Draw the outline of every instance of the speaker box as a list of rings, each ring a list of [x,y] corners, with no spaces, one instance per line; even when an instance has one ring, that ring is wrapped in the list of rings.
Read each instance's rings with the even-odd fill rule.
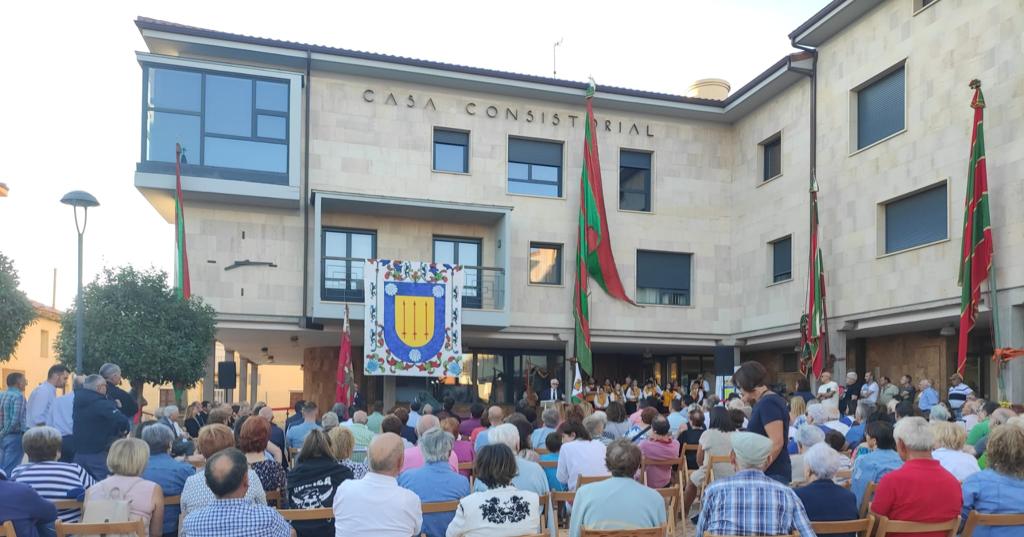
[[[715,346],[713,351],[714,357],[714,368],[716,376],[727,376],[731,377],[734,372],[735,367],[734,360],[734,346]]]
[[[236,374],[237,376],[236,363],[233,361],[218,362],[218,373],[217,389],[236,389]]]

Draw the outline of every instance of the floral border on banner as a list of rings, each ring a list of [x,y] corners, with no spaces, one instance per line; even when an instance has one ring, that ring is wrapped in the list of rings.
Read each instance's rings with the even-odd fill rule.
[[[432,377],[457,376],[462,372],[461,361],[461,299],[464,274],[462,266],[454,265],[381,259],[377,260],[367,260],[364,271],[365,306],[364,333],[364,373],[368,375],[386,375]],[[444,322],[445,338],[440,350],[431,358],[418,363],[409,362],[393,354],[385,341],[384,328],[384,290],[388,282],[432,283],[444,285],[446,295],[445,318],[434,322]]]

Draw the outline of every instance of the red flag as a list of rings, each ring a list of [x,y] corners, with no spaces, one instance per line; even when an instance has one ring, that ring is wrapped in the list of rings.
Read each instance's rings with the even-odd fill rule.
[[[354,379],[351,362],[352,356],[348,310],[348,306],[346,306],[338,360],[336,383],[336,396],[335,401],[349,405],[353,402],[354,394]]]
[[[176,261],[175,288],[178,295],[187,300],[191,294],[186,242],[181,181],[181,168],[182,150],[181,145],[176,143],[176,190],[175,201]]]

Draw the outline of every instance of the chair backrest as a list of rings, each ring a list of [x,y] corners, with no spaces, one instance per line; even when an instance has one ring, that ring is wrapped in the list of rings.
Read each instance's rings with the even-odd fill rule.
[[[467,471],[472,473],[474,468],[474,462],[458,462],[458,471]]]
[[[0,536],[7,537],[17,537],[15,533],[14,527],[12,521],[5,521],[0,527]]]
[[[741,536],[729,535],[704,533],[704,537],[743,537]],[[800,537],[800,533],[798,531],[794,531],[794,532],[786,534],[775,536],[769,536],[772,537]]]
[[[174,496],[164,496],[164,506],[173,505],[180,505],[180,495]]]
[[[677,468],[677,473],[680,474],[685,471],[686,465],[685,454],[674,458],[664,459],[642,457],[640,470],[642,479],[644,484],[648,486],[647,479],[647,472],[649,467],[667,467],[670,472],[673,468]],[[675,483],[677,480],[682,482],[682,475],[676,475],[676,473],[671,473],[670,483]]]
[[[816,535],[847,534],[856,532],[862,537],[868,537],[874,525],[875,519],[873,515],[869,515],[868,517],[855,520],[846,521],[824,522],[812,522],[811,525]]]
[[[52,500],[52,502],[58,510],[81,509],[84,503],[76,500],[66,499],[64,500]]]
[[[664,537],[666,534],[666,526],[660,526],[653,528],[631,529],[605,530],[581,528],[580,537]]]
[[[870,513],[870,505],[873,499],[874,493],[878,483],[873,482],[869,482],[866,487],[860,506],[860,517],[864,518]]]
[[[334,518],[334,513],[332,508],[316,508],[314,509],[278,509],[277,511],[285,520],[292,521],[329,520]]]
[[[282,496],[280,490],[273,490],[271,491],[267,491],[265,495],[266,495],[267,503],[274,506],[279,507],[281,506],[281,500]]]
[[[586,476],[580,475],[578,477],[576,489],[590,483],[599,482],[607,479],[611,476],[608,475],[604,476]]]
[[[205,460],[201,461],[197,460],[190,460],[188,461],[194,468],[198,469],[202,469],[205,468],[206,461]]]
[[[543,468],[557,468],[558,462],[557,460],[541,460],[538,464]]]
[[[65,537],[71,535],[96,535],[119,534],[133,534],[139,537],[145,537],[149,536],[142,520],[140,519],[129,522],[105,523],[65,523],[58,520],[55,527],[57,537]]]
[[[955,537],[960,524],[961,517],[957,517],[948,521],[935,523],[925,523],[905,521],[891,520],[886,516],[875,515],[878,520],[878,526],[874,536],[879,537],[885,537],[890,533],[899,533],[903,534],[910,533],[923,533],[944,532],[947,537]]]
[[[575,491],[552,491],[550,495],[553,508],[557,513],[561,504],[566,504],[574,502]]]
[[[459,500],[451,500],[453,501],[433,502],[421,502],[421,509],[423,514],[440,513],[455,512],[459,506]]]
[[[973,533],[977,526],[1024,526],[1024,514],[983,514],[972,510],[969,515],[963,531],[960,537],[972,537]]]
[[[712,455],[709,457],[707,469],[707,477],[705,481],[705,485],[710,484],[715,479],[714,470],[716,464],[731,464],[731,455],[718,456]]]
[[[538,453],[540,455],[544,455],[550,453],[549,450],[544,447],[534,447],[534,451]]]

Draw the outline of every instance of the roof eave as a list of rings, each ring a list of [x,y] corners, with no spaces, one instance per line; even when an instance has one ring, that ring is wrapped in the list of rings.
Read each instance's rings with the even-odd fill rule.
[[[811,47],[819,47],[833,37],[837,35],[855,21],[882,3],[885,0],[833,0],[794,30],[788,36],[794,46]]]

